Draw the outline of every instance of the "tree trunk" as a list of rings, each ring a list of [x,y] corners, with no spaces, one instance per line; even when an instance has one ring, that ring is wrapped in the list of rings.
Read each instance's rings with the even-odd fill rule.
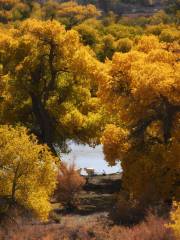
[[[18,172],[20,164],[18,164],[16,168],[14,173],[14,177],[12,185],[11,198],[13,204],[15,201],[15,197],[17,186]]]
[[[38,125],[40,129],[40,138],[42,142],[47,144],[49,146],[53,153],[55,153],[55,150],[53,146],[53,135],[54,129],[53,125],[54,125],[52,120],[50,116],[49,115],[48,111],[47,111],[42,103],[41,99],[33,93],[31,93],[32,107],[32,109]]]
[[[15,198],[16,192],[16,179],[14,179],[12,186],[11,199],[11,200],[13,204],[16,200],[16,196]]]

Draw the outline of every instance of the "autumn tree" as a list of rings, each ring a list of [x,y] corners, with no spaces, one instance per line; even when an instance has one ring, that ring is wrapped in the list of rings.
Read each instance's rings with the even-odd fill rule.
[[[34,135],[30,135],[27,130],[23,127],[18,127],[14,128],[10,126],[5,125],[0,127],[0,192],[0,196],[6,198],[11,205],[16,202],[20,204],[29,209],[33,210],[36,215],[42,219],[46,220],[51,209],[50,205],[49,200],[55,188],[56,184],[56,179],[57,169],[56,165],[57,159],[53,157],[50,151],[47,146],[38,144],[36,137]]]
[[[159,11],[153,15],[150,19],[151,24],[155,24],[155,25],[163,23],[166,24],[170,22],[171,21],[171,17],[168,15],[162,10],[160,11]]]
[[[111,59],[113,55],[115,52],[116,47],[115,45],[115,41],[114,37],[110,34],[105,35],[103,38],[102,38],[100,43],[98,47],[97,48],[97,55],[100,60],[103,61],[107,58]]]
[[[124,185],[129,192],[130,196],[143,201],[149,204],[161,200],[168,200],[173,197],[179,198],[179,174],[180,167],[179,162],[180,144],[179,146],[180,134],[180,99],[179,95],[180,89],[180,82],[179,78],[180,72],[180,66],[178,61],[177,55],[170,51],[166,50],[166,45],[160,43],[155,36],[143,36],[139,41],[135,49],[127,53],[116,53],[111,61],[106,61],[107,75],[100,82],[99,94],[102,100],[106,105],[109,112],[114,118],[106,128],[102,137],[102,141],[106,158],[110,165],[114,165],[117,161],[121,160],[123,171],[124,171],[123,178]]]
[[[170,42],[178,41],[180,38],[180,31],[171,27],[165,29],[164,30],[163,28],[159,37],[161,41],[167,42],[172,43]]]
[[[100,131],[101,114],[99,112],[100,103],[96,95],[97,84],[96,81],[102,68],[100,63],[93,57],[93,53],[82,45],[79,40],[79,34],[73,30],[66,31],[62,25],[55,21],[44,21],[28,19],[20,24],[17,28],[8,30],[2,29],[1,33],[0,42],[1,80],[5,81],[6,91],[0,103],[5,106],[2,114],[3,118],[0,119],[1,123],[15,123],[20,122],[30,128],[33,133],[35,133],[39,140],[48,144],[53,150],[53,143],[62,143],[67,139],[73,139],[90,143],[94,143],[95,138]]]
[[[73,27],[73,26],[78,24],[87,19],[96,17],[100,16],[100,12],[94,5],[90,4],[86,5],[82,5],[78,4],[74,1],[67,1],[69,2],[62,3],[59,5],[57,15],[58,15],[58,19],[63,23],[69,28]]]
[[[92,47],[93,49],[99,41],[99,34],[98,30],[93,27],[94,26],[89,26],[89,24],[83,23],[79,25],[74,28],[76,30],[77,30],[81,37],[82,42],[86,45],[88,45]]]
[[[42,6],[41,11],[42,9],[42,16],[44,20],[53,19],[58,19],[58,11],[60,3],[59,3],[56,1],[52,0],[48,0],[47,2],[46,0]]]
[[[5,23],[6,23],[17,20],[21,20],[28,16],[29,10],[30,12],[29,6],[22,1],[20,0],[1,0],[0,3],[0,22]]]
[[[171,14],[174,15],[178,12],[180,8],[180,4],[179,0],[175,0],[173,1],[169,0],[167,1],[168,5],[165,10],[166,10],[166,12]]]
[[[124,24],[114,23],[109,25],[104,29],[106,30],[103,30],[107,33],[105,34],[110,34],[114,37],[115,37],[116,40],[119,40],[121,38],[126,38],[133,39],[138,36],[143,34],[143,29],[139,26],[133,26],[126,24],[126,25]]]
[[[119,39],[116,43],[116,51],[119,51],[125,53],[125,52],[129,52],[131,49],[133,45],[133,41],[127,38],[121,38],[123,39]]]

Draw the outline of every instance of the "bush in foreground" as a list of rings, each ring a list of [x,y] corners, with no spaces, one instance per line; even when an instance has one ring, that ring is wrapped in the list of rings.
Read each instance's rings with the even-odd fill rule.
[[[58,201],[67,209],[65,210],[72,211],[77,206],[78,202],[78,194],[82,189],[85,183],[85,179],[81,176],[80,176],[78,172],[76,171],[75,166],[73,163],[68,165],[66,163],[62,163],[60,168],[59,171],[57,180],[58,180],[57,190],[56,193]]]
[[[166,223],[164,219],[158,217],[150,214],[146,219],[146,220],[139,224],[131,228],[118,229],[114,228],[112,233],[115,237],[115,231],[119,232],[119,239],[126,240],[175,240],[175,239],[171,230],[167,228],[166,229],[165,223]],[[115,238],[110,238],[111,240],[115,240]]]
[[[153,215],[149,215],[146,220],[139,224],[133,227],[112,226],[107,222],[102,219],[99,219],[96,214],[93,216],[83,217],[75,216],[71,216],[65,217],[61,224],[38,225],[20,226],[17,230],[17,226],[14,228],[9,228],[9,231],[4,235],[3,231],[0,230],[0,236],[2,239],[15,240],[65,240],[128,240],[178,240],[178,238],[175,239],[170,229],[165,226],[166,221],[162,219]]]
[[[128,194],[122,193],[117,196],[117,198],[116,203],[110,212],[110,217],[113,221],[114,222],[118,224],[122,224],[128,226],[136,224],[143,220],[143,219],[145,216],[145,208],[141,205],[140,205],[139,201],[133,200],[135,199],[129,199],[126,195]]]

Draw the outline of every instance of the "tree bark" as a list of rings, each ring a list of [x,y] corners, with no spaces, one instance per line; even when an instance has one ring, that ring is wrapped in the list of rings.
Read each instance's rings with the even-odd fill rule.
[[[20,164],[18,164],[16,168],[14,173],[14,177],[12,185],[11,198],[12,202],[14,203],[16,199],[15,198],[16,191],[17,187],[18,173]]]
[[[40,137],[42,142],[47,144],[49,146],[53,153],[55,153],[55,151],[53,145],[53,140],[54,126],[55,124],[52,119],[49,115],[48,111],[45,108],[40,98],[41,97],[36,96],[36,94],[32,93],[31,94],[32,106],[32,110],[35,117],[38,125],[40,129]]]

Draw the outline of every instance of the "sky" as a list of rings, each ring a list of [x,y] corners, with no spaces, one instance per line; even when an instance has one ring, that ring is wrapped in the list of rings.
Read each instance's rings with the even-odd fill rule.
[[[96,173],[99,174],[103,173],[104,170],[106,174],[114,173],[122,171],[119,162],[116,166],[112,167],[108,166],[108,163],[104,160],[104,156],[103,152],[102,145],[99,145],[94,148],[92,148],[87,145],[78,145],[72,142],[68,144],[70,146],[71,152],[67,154],[61,154],[61,160],[65,161],[66,162],[72,162],[74,161],[77,168],[94,168]],[[82,171],[82,174],[85,174],[85,171]]]

